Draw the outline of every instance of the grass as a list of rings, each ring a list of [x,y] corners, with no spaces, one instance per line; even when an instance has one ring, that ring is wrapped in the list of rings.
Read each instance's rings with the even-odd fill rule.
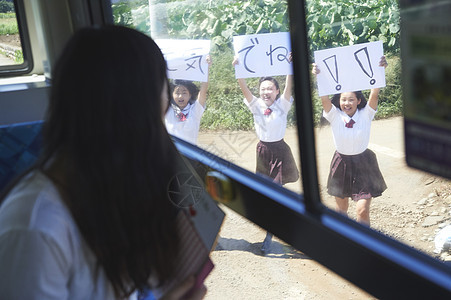
[[[17,21],[14,13],[0,13],[0,35],[12,34],[16,34],[19,33],[18,28]]]

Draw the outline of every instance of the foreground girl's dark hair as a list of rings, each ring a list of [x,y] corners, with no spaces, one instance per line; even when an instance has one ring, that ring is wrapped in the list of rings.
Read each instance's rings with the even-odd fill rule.
[[[172,161],[176,152],[167,134],[162,121],[163,103],[162,99],[163,87],[167,86],[166,65],[160,50],[150,38],[134,30],[112,25],[96,29],[83,29],[76,33],[67,45],[54,70],[49,108],[44,130],[44,150],[37,167],[45,172],[57,185],[83,236],[98,260],[98,266],[103,268],[118,297],[129,295],[133,290],[145,288],[151,272],[162,282],[170,277],[174,269],[174,258],[177,254],[178,242],[174,221],[175,209],[168,200],[167,191],[168,183],[175,174]]]

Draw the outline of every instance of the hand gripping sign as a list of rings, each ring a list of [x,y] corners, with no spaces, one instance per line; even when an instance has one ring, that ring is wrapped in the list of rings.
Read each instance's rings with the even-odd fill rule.
[[[386,85],[385,80],[385,68],[379,66],[380,59],[383,55],[383,46],[381,41],[380,41],[335,48],[316,51],[314,53],[315,62],[321,72],[317,76],[318,92],[320,96],[328,95],[352,91],[358,91],[367,89],[383,87]]]
[[[289,55],[291,51],[290,37],[288,32],[273,33],[235,36],[233,38],[234,51],[239,63],[235,67],[235,74],[236,78],[242,78],[284,75],[292,74],[292,67],[289,61]]]
[[[197,40],[157,39],[156,42],[160,48],[166,60],[168,66],[168,70],[167,74],[170,79],[179,79],[204,82],[208,82],[208,64],[206,61],[206,57],[210,51],[210,40]]]

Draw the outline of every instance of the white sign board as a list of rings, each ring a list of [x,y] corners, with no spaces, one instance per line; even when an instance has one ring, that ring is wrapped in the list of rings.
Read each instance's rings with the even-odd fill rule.
[[[160,48],[167,62],[168,68],[168,77],[172,79],[179,79],[195,81],[208,82],[208,64],[206,61],[206,57],[210,51],[210,40],[187,40],[165,39],[157,39],[155,41]]]
[[[238,65],[235,66],[235,74],[236,78],[243,78],[269,76],[285,75],[292,74],[292,66],[289,60],[289,55],[291,51],[290,37],[288,32],[273,33],[235,36],[233,36],[233,43],[235,55],[238,59]]]
[[[318,92],[320,96],[335,94],[344,92],[365,90],[367,89],[383,87],[386,85],[385,80],[385,68],[378,65],[383,54],[383,45],[381,41],[360,44],[316,51],[314,53],[315,62],[321,72],[317,76]]]

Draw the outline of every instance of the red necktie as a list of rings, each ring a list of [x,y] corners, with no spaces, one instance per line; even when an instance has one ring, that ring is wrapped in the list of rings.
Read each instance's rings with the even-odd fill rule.
[[[348,128],[353,128],[353,124],[355,124],[355,121],[353,119],[349,119],[351,120],[347,123],[345,123],[345,127]]]
[[[177,114],[177,116],[180,122],[181,121],[186,121],[187,119],[186,117],[188,116],[181,112]]]
[[[272,112],[273,111],[269,108],[268,108],[264,111],[264,115],[267,116],[269,116]]]

